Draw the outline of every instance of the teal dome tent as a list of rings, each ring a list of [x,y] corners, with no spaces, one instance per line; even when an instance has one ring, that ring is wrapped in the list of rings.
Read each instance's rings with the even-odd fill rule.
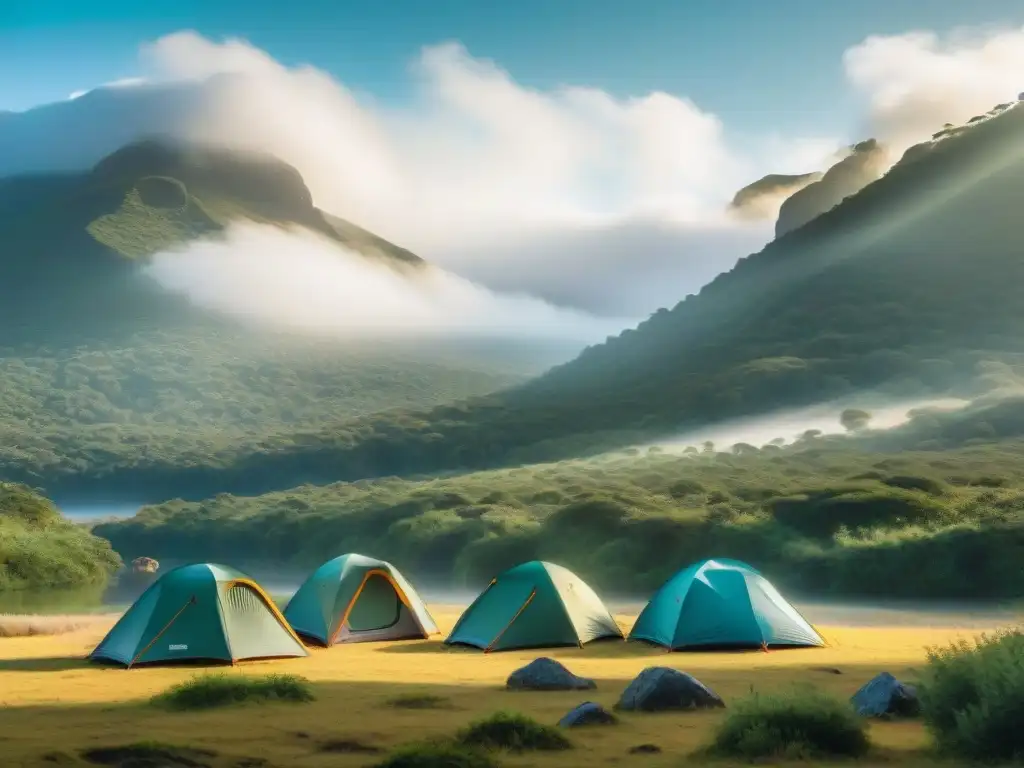
[[[303,583],[285,608],[284,615],[296,632],[325,646],[352,642],[426,638],[438,632],[436,625],[416,591],[397,569],[389,563],[357,554],[345,554],[324,563]]]
[[[463,613],[445,643],[473,646],[488,652],[514,649],[571,646],[581,646],[590,641],[605,638],[622,638],[622,632],[602,601],[586,583],[572,572],[560,566],[540,561],[532,561],[512,568],[493,579],[490,584]]]
[[[233,662],[248,659],[308,656],[308,652],[270,598],[257,583],[237,570],[217,564],[193,564],[170,570],[149,587],[127,611],[90,655],[90,659],[114,662],[130,667],[140,664],[196,660]]]
[[[751,648],[824,646],[824,641],[818,633],[776,589],[773,585],[751,566],[735,560],[709,559],[692,565],[676,573],[655,593],[639,616],[629,636],[630,640],[643,640],[675,650],[710,648]]]

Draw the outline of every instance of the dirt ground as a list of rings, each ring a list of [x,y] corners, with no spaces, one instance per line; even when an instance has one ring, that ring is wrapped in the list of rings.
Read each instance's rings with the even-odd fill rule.
[[[313,683],[317,700],[309,704],[256,704],[198,713],[172,713],[149,705],[148,698],[202,671],[192,667],[140,667],[130,670],[96,666],[84,660],[114,621],[114,617],[56,636],[0,638],[0,763],[4,766],[88,765],[77,758],[81,750],[149,740],[216,751],[215,765],[243,766],[246,758],[261,758],[275,768],[320,768],[371,765],[395,745],[450,734],[473,719],[500,710],[518,711],[552,725],[573,706],[590,699],[611,708],[628,682],[646,666],[664,665],[690,672],[727,701],[752,691],[769,692],[802,682],[845,698],[881,670],[913,680],[915,668],[923,664],[927,647],[976,636],[979,630],[935,627],[818,627],[829,643],[828,648],[730,653],[668,653],[636,643],[600,642],[583,648],[485,654],[473,650],[444,648],[439,637],[426,641],[357,644],[312,650],[310,658],[248,663],[218,669],[240,675],[285,672],[304,676]],[[686,756],[705,745],[722,712],[626,715],[617,726],[572,730],[573,750],[549,755],[503,756],[503,765],[571,768],[622,765],[662,768],[706,764],[703,758]],[[560,660],[577,674],[596,679],[598,690],[584,693],[505,692],[502,687],[510,672],[541,654]],[[857,766],[931,766],[927,735],[917,722],[872,724],[877,753]],[[395,708],[388,701],[411,693],[444,696],[444,707],[415,710]],[[452,606],[430,607],[444,634],[455,623],[460,609]],[[660,754],[631,754],[630,748],[645,743],[659,746]],[[350,742],[348,752],[324,748],[331,742]],[[617,617],[627,629],[635,616]]]

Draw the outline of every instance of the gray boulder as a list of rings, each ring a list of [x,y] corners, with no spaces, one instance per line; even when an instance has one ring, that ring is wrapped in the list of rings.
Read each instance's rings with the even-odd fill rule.
[[[649,667],[641,672],[624,691],[615,707],[620,710],[649,712],[675,710],[725,708],[725,704],[717,694],[690,675],[675,669],[663,667]]]
[[[901,682],[888,672],[883,672],[867,683],[854,694],[851,701],[858,714],[865,717],[913,717],[920,713],[920,706],[915,687]]]
[[[558,727],[573,727],[595,725],[606,725],[615,724],[618,720],[615,715],[608,711],[598,704],[593,702],[585,702],[567,713],[558,723]]]
[[[507,680],[506,689],[511,690],[562,691],[567,690],[588,690],[597,688],[595,681],[574,675],[564,666],[555,660],[545,657],[540,657],[512,673]]]

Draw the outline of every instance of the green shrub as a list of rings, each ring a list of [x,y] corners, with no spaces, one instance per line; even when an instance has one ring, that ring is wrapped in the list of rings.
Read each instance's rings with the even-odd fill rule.
[[[375,764],[374,768],[498,768],[498,763],[489,755],[481,751],[450,743],[429,743],[427,744],[411,745],[398,749],[383,761]]]
[[[905,490],[914,490],[937,496],[943,495],[947,490],[946,484],[940,481],[930,477],[907,475],[896,475],[884,478],[880,481],[889,487],[898,488]]]
[[[302,703],[311,701],[315,698],[306,679],[298,676],[275,674],[259,677],[222,674],[195,676],[187,681],[177,684],[153,699],[154,703],[170,709],[182,711],[208,709],[243,703],[271,701]]]
[[[811,690],[797,690],[784,694],[766,696],[756,694],[732,704],[728,715],[717,729],[712,750],[721,755],[748,759],[767,758],[799,759],[832,756],[860,757],[870,749],[866,724],[847,703]]]
[[[939,649],[931,649],[919,690],[925,724],[933,735],[940,751],[966,760],[1010,760],[1024,758],[1024,661],[1024,632],[1017,630],[990,636],[983,636],[972,644],[964,641]]]
[[[0,482],[0,592],[18,589],[74,588],[105,585],[122,563],[108,542],[93,535],[86,529],[65,519],[50,500],[24,485]]]
[[[855,530],[882,525],[899,526],[941,519],[945,510],[941,503],[929,496],[898,488],[879,490],[863,488],[826,488],[771,500],[768,505],[777,521],[808,536],[823,538],[832,537],[843,527]]]
[[[458,735],[458,742],[465,746],[515,751],[540,750],[550,751],[570,749],[572,744],[557,728],[539,723],[528,717],[516,713],[498,712],[486,718],[473,722]]]

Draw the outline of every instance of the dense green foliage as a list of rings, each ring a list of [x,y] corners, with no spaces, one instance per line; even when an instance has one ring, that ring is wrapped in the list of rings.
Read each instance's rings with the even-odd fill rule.
[[[285,446],[305,430],[317,429],[326,421],[397,408],[450,401],[496,389],[518,378],[509,365],[452,351],[431,356],[408,350],[361,350],[325,343],[236,332],[198,335],[166,331],[136,334],[120,343],[92,344],[71,348],[0,349],[0,477],[46,486],[48,491],[58,495],[64,476],[157,462],[172,466],[201,466],[215,463],[217,455]],[[144,490],[136,497],[127,489],[128,501],[155,499]],[[117,488],[101,487],[99,491],[117,494]]]
[[[883,597],[1012,598],[1024,595],[1024,440],[959,438],[977,433],[979,424],[1005,424],[1021,416],[1024,406],[1012,399],[945,414],[923,412],[901,429],[855,436],[805,437],[790,446],[666,449],[632,450],[594,458],[420,480],[389,478],[297,488],[256,497],[217,496],[197,503],[176,500],[143,509],[135,519],[97,525],[94,532],[109,539],[124,558],[146,555],[165,561],[206,560],[307,569],[343,552],[356,551],[389,560],[417,578],[478,587],[503,569],[533,558],[552,560],[572,568],[597,588],[634,593],[649,592],[680,567],[706,557],[735,557],[760,567],[779,585],[797,593]],[[906,450],[923,441],[931,450]]]
[[[1024,760],[1024,731],[1020,728],[1024,720],[1024,632],[1012,631],[981,639],[973,644],[962,642],[931,651],[920,689],[924,720],[935,738],[939,750],[949,756],[972,761]]]
[[[755,694],[730,704],[726,717],[716,729],[712,751],[724,756],[752,759],[801,759],[833,757],[861,757],[870,747],[866,722],[855,713],[850,704],[810,689],[767,695]]]
[[[458,734],[457,741],[464,746],[517,752],[538,750],[549,751],[565,750],[572,747],[572,743],[558,728],[540,723],[524,715],[512,712],[499,712],[473,722]]]
[[[280,702],[305,703],[315,699],[307,679],[295,675],[275,674],[257,677],[221,674],[207,674],[195,677],[173,686],[153,699],[153,703],[168,709],[183,711],[203,710],[244,703],[263,702]]]
[[[66,587],[79,587],[104,584],[120,565],[120,560],[106,541],[65,520],[51,502],[25,486],[0,481],[0,591],[31,588]]]

